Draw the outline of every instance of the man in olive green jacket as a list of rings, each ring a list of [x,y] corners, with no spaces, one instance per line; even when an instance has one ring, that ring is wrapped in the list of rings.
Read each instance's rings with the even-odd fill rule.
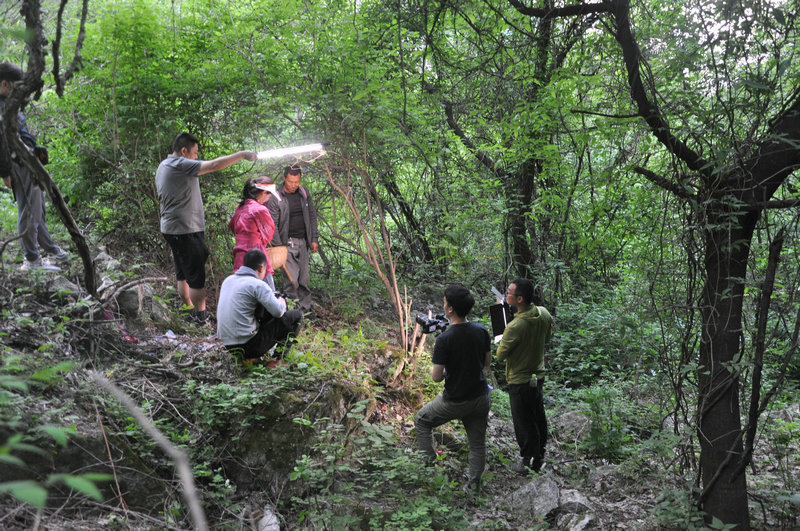
[[[520,448],[521,460],[513,465],[512,471],[524,474],[530,469],[538,472],[542,467],[547,435],[547,422],[544,409],[542,388],[544,381],[544,346],[551,339],[552,317],[544,307],[533,304],[534,290],[533,284],[529,280],[520,278],[509,285],[506,296],[507,303],[516,309],[516,314],[506,328],[496,353],[497,359],[506,361],[506,376],[515,435]]]

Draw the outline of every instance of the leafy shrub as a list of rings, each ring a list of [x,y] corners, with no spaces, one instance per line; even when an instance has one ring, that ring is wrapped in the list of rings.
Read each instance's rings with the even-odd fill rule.
[[[591,420],[591,429],[581,444],[581,448],[592,455],[614,461],[621,460],[630,450],[629,444],[632,440],[626,420],[618,409],[618,404],[615,400],[612,392],[604,388],[593,388],[586,398],[589,408],[587,414]]]
[[[608,373],[619,375],[628,371],[640,360],[647,361],[646,336],[650,328],[637,317],[616,307],[611,299],[603,299],[600,303],[572,301],[559,306],[552,345],[547,354],[548,370],[564,385],[579,387],[592,383],[598,378]]]
[[[423,466],[423,462],[412,448],[399,444],[390,426],[369,423],[365,417],[368,401],[361,401],[347,415],[349,427],[322,419],[313,424],[319,438],[312,455],[305,455],[297,461],[290,479],[305,491],[302,496],[294,496],[291,501],[300,524],[324,523],[327,528],[416,529],[458,529],[467,525],[466,514],[452,503],[457,490],[450,480]],[[300,423],[311,425],[307,419],[295,419]]]
[[[0,470],[7,466],[25,468],[26,463],[19,453],[31,453],[48,456],[48,452],[43,448],[42,437],[50,438],[61,448],[67,447],[69,436],[74,432],[74,428],[47,424],[24,428],[17,407],[21,402],[21,395],[33,395],[35,391],[60,379],[62,374],[72,369],[75,364],[71,362],[63,362],[53,366],[40,368],[31,374],[24,374],[30,370],[28,360],[8,349],[3,349],[0,353],[0,404],[3,414],[0,418],[0,432],[12,432],[9,438],[0,447]],[[0,493],[7,493],[22,502],[41,508],[46,505],[50,489],[59,484],[98,501],[102,501],[103,497],[95,483],[112,479],[108,474],[89,474],[80,475],[64,474],[50,474],[42,481],[27,479],[0,482]]]

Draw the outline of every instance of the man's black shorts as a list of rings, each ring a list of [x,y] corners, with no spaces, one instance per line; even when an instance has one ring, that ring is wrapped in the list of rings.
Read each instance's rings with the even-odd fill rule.
[[[176,280],[181,281],[186,281],[189,287],[193,289],[203,289],[205,285],[205,264],[210,253],[204,239],[204,232],[198,232],[187,234],[177,235],[163,234],[172,251],[175,267]]]

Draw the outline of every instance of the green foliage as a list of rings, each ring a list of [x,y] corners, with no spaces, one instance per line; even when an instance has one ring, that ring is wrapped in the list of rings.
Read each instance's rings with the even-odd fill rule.
[[[316,330],[308,330],[303,333],[303,350],[294,347],[286,356],[286,361],[295,364],[302,370],[312,370],[317,374],[329,377],[346,377],[359,382],[372,383],[370,369],[364,361],[377,355],[383,355],[387,348],[385,340],[367,338],[360,327],[354,330],[347,327],[343,327],[335,331],[328,329],[324,331]]]
[[[511,419],[511,412],[510,401],[508,393],[494,388],[491,392],[491,411],[501,419]]]
[[[193,401],[191,411],[200,430],[217,430],[229,424],[231,418],[240,418],[244,426],[257,421],[262,417],[251,414],[256,406],[270,403],[282,387],[275,379],[269,378],[269,384],[265,383],[265,378],[252,378],[235,385],[224,383],[215,384],[199,383],[194,380],[189,380],[184,387],[184,394]]]
[[[666,489],[656,499],[656,505],[653,512],[659,525],[669,529],[683,529],[695,531],[700,531],[706,529],[703,518],[704,514],[697,509],[693,496],[693,487],[687,484],[685,489]]]
[[[615,394],[601,387],[592,389],[585,398],[589,406],[587,413],[591,421],[590,431],[582,442],[580,447],[591,455],[615,461],[619,460],[630,452],[631,437],[626,420],[617,409],[617,403],[612,399]]]
[[[63,373],[69,372],[76,364],[72,362],[63,362],[55,365],[40,368],[31,374],[25,374],[30,364],[24,358],[9,351],[2,351],[0,371],[0,404],[5,413],[0,417],[0,427],[3,431],[19,429],[23,419],[17,414],[12,413],[18,401],[14,398],[29,393],[46,385],[53,385]],[[97,501],[102,501],[103,497],[96,484],[112,478],[105,474],[49,474],[44,482],[28,479],[0,482],[0,493],[7,493],[22,502],[41,508],[45,506],[49,494],[48,490],[57,484],[63,484],[68,488]],[[31,426],[26,432],[13,433],[4,444],[0,445],[0,462],[22,468],[26,468],[26,461],[18,454],[31,453],[46,456],[50,453],[42,447],[41,435],[51,437],[60,447],[67,447],[70,434],[74,433],[75,428],[44,424]]]
[[[366,420],[369,401],[358,402],[348,413],[346,424],[331,423],[329,419],[319,419],[314,425],[318,439],[312,455],[305,455],[298,460],[290,478],[303,488],[303,495],[292,497],[292,508],[298,515],[298,525],[313,525],[323,522],[332,528],[347,528],[367,525],[371,528],[392,529],[457,529],[467,524],[466,514],[452,502],[459,491],[453,482],[424,466],[423,460],[403,444],[399,444],[390,427],[371,423]],[[307,426],[307,421],[296,419]]]
[[[548,352],[548,369],[562,385],[573,386],[589,385],[602,377],[621,376],[648,366],[650,361],[646,347],[650,326],[615,302],[612,293],[599,291],[599,302],[574,299],[559,306],[556,325],[553,335],[553,343]]]

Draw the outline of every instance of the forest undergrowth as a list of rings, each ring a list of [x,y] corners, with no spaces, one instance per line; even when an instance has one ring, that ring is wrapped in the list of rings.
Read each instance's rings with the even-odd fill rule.
[[[430,381],[429,349],[416,356],[403,356],[392,337],[391,312],[378,310],[366,296],[326,285],[311,320],[280,367],[238,367],[214,338],[212,328],[185,324],[172,312],[168,321],[157,322],[147,315],[133,321],[113,312],[112,319],[95,304],[44,274],[22,273],[6,263],[0,275],[2,362],[0,369],[0,465],[8,473],[0,483],[0,527],[6,529],[189,528],[191,524],[172,463],[121,405],[92,381],[91,373],[101,373],[125,391],[174,445],[187,452],[206,515],[213,529],[250,529],[270,513],[285,529],[560,529],[555,517],[531,516],[512,503],[511,496],[538,476],[520,477],[510,471],[517,454],[507,395],[502,389],[502,365],[495,362],[493,400],[488,437],[488,459],[482,492],[476,497],[464,492],[467,445],[462,427],[454,422],[435,432],[440,456],[433,468],[424,468],[414,451],[413,414],[441,388]],[[691,425],[673,421],[669,393],[649,369],[604,351],[614,340],[630,347],[638,341],[633,327],[603,330],[604,309],[575,304],[573,314],[562,308],[561,325],[548,356],[554,371],[546,390],[551,435],[544,471],[562,491],[577,490],[592,503],[591,529],[701,528],[701,518],[689,503],[695,480]],[[800,411],[791,393],[786,393],[765,415],[750,477],[754,527],[788,529],[798,526]]]

